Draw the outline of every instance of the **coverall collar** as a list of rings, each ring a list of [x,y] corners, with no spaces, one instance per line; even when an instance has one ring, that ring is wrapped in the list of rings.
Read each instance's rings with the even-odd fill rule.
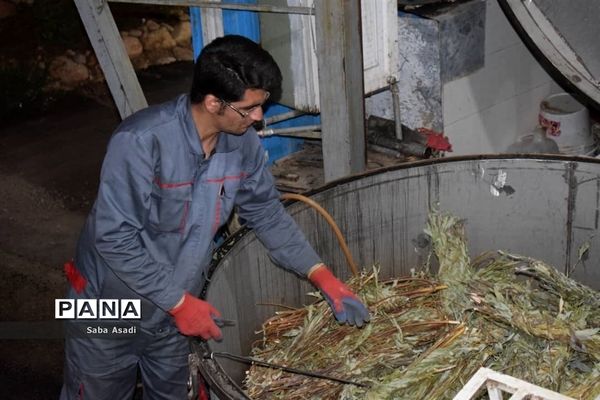
[[[200,137],[192,117],[191,104],[189,97],[189,95],[182,95],[178,102],[178,107],[181,111],[182,115],[184,134],[194,154],[198,155],[200,158],[204,158],[204,151],[202,147]],[[217,143],[214,150],[215,153],[226,153],[234,151],[238,149],[240,145],[241,140],[236,140],[236,136],[222,132],[220,132],[217,139]]]

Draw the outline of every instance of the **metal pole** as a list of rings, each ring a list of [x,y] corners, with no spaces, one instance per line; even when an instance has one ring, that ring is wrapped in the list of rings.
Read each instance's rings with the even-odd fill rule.
[[[294,110],[280,114],[275,115],[271,117],[265,119],[265,125],[269,125],[273,124],[303,115],[305,114],[305,112],[298,110]]]
[[[303,126],[286,128],[272,129],[265,129],[256,133],[261,137],[267,137],[276,135],[281,136],[287,136],[304,138],[309,139],[321,139],[320,125],[310,125],[308,126]]]
[[[395,124],[395,130],[396,138],[401,141],[403,138],[401,119],[400,98],[399,99],[398,80],[394,77],[390,77],[389,81],[390,85],[390,89],[392,97],[394,118]]]
[[[265,5],[222,3],[203,0],[107,0],[113,2],[139,4],[165,5],[172,6],[182,6],[206,8],[213,8],[260,12],[275,13],[297,14],[314,15],[314,7],[296,7]]]

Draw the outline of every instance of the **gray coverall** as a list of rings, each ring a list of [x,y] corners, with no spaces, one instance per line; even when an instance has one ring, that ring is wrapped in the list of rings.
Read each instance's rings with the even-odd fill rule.
[[[137,335],[122,339],[73,335],[66,339],[65,383],[60,399],[129,399],[134,390],[138,362],[145,382],[144,392],[147,399],[184,399],[186,395],[188,341],[177,330],[168,311],[180,300],[185,290],[197,296],[205,280],[205,271],[212,257],[215,233],[227,220],[236,205],[240,216],[253,230],[278,264],[303,276],[320,260],[293,220],[282,207],[272,177],[265,164],[265,153],[253,128],[242,135],[220,134],[214,153],[206,159],[192,118],[188,95],[183,95],[172,101],[145,109],[124,120],[111,139],[103,165],[97,199],[83,228],[77,247],[75,264],[88,283],[81,294],[70,289],[67,298],[142,299],[142,317]]]

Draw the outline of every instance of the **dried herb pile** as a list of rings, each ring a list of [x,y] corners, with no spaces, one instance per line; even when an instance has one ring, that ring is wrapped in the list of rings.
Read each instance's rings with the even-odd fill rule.
[[[372,322],[361,329],[338,325],[324,300],[298,310],[280,312],[263,325],[264,339],[254,347],[253,356],[266,361],[369,384],[370,389],[296,375],[254,365],[248,372],[245,384],[250,397],[256,399],[452,399],[481,365],[578,399],[596,399],[600,394],[600,293],[569,279],[541,261],[499,252],[483,254],[470,261],[462,224],[455,216],[432,212],[426,231],[432,238],[434,251],[439,263],[439,271],[435,278],[424,273],[409,277],[382,281],[378,280],[378,267],[353,279],[348,283],[369,306]]]

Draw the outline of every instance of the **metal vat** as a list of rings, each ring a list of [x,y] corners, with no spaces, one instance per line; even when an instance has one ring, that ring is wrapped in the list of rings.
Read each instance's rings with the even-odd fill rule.
[[[334,182],[310,196],[331,213],[341,229],[358,264],[367,267],[379,262],[383,277],[406,275],[425,260],[428,250],[428,240],[422,233],[431,207],[436,206],[466,219],[466,226],[471,256],[487,250],[500,249],[541,259],[563,271],[576,263],[580,246],[590,241],[589,259],[577,267],[573,277],[600,290],[600,268],[596,261],[600,256],[600,236],[598,232],[600,204],[600,161],[591,158],[553,157],[514,158],[507,157],[473,157],[426,161],[365,174]],[[275,304],[298,306],[311,302],[305,293],[314,290],[310,285],[274,265],[253,232],[243,232],[236,236],[235,244],[225,243],[221,250],[221,257],[211,266],[210,279],[202,293],[227,318],[239,321],[235,327],[224,328],[223,343],[196,343],[196,350],[201,356],[212,351],[225,351],[239,355],[248,355],[253,341],[260,339],[256,334],[264,320],[280,309]],[[301,203],[295,203],[288,208],[318,252],[339,277],[346,279],[350,274],[342,253],[330,228],[314,210]],[[224,398],[245,398],[240,386],[246,366],[228,361],[203,360],[200,367],[216,392]]]

